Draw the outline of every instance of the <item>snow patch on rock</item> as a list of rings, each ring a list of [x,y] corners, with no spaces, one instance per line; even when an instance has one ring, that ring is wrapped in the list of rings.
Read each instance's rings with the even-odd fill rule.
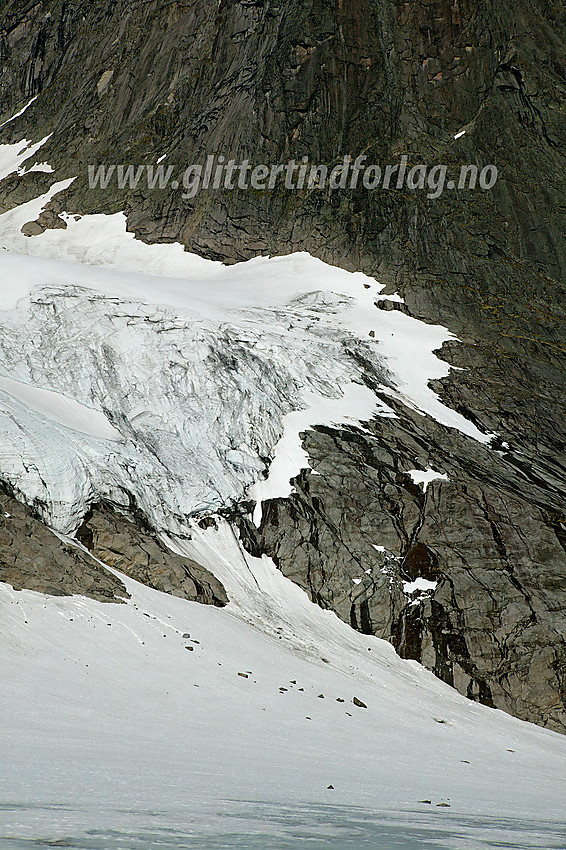
[[[437,472],[431,469],[424,470],[418,470],[409,470],[407,473],[415,484],[423,486],[423,490],[425,493],[429,485],[431,482],[438,480],[448,481],[449,479],[446,474]]]

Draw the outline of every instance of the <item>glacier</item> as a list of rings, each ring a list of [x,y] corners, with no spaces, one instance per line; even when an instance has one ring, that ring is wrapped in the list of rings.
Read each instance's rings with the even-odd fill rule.
[[[444,405],[428,383],[451,369],[437,354],[452,333],[375,305],[388,296],[375,280],[332,267],[306,254],[256,258],[232,268],[185,253],[179,245],[144,245],[127,232],[125,215],[63,217],[68,227],[28,239],[19,231],[68,180],[37,199],[0,216],[0,470],[13,487],[70,544],[88,506],[101,499],[141,508],[170,548],[208,568],[225,586],[231,603],[221,610],[164,595],[123,577],[132,598],[118,606],[79,597],[56,599],[0,584],[2,688],[0,692],[0,760],[10,768],[0,774],[0,844],[10,850],[41,843],[96,850],[152,850],[157,847],[286,847],[307,841],[315,847],[547,848],[566,847],[563,815],[565,738],[467,700],[415,663],[401,660],[388,643],[353,631],[333,614],[317,607],[265,557],[255,559],[245,552],[232,525],[218,513],[247,499],[258,523],[263,500],[290,493],[293,477],[310,464],[299,435],[311,426],[342,423],[361,428],[373,416],[395,417],[392,399],[467,435],[490,453],[492,437]],[[441,471],[409,471],[415,484],[446,478]],[[204,513],[214,519],[205,529],[197,522]]]
[[[209,531],[195,544],[221,571],[236,607],[217,609],[162,594],[126,579],[131,598],[126,605],[110,605],[79,597],[53,599],[0,585],[3,627],[0,643],[3,684],[0,694],[0,760],[10,768],[0,774],[0,846],[9,850],[32,846],[65,846],[82,850],[243,847],[283,849],[307,842],[314,847],[462,850],[485,848],[563,848],[566,840],[563,818],[565,741],[561,736],[466,700],[415,663],[400,660],[388,643],[356,633],[335,616],[316,607],[265,559],[251,559],[240,551],[227,525]],[[273,618],[269,635],[257,626]],[[354,696],[368,708],[354,706]]]
[[[143,245],[127,232],[124,215],[67,217],[67,230],[46,231],[41,237],[25,238],[19,228],[43,207],[50,193],[0,216],[1,273],[13,283],[0,292],[0,376],[52,392],[92,410],[92,417],[103,414],[123,440],[91,439],[32,409],[1,388],[2,469],[16,490],[39,507],[49,524],[66,533],[75,529],[89,504],[103,497],[127,506],[132,496],[158,529],[179,533],[190,515],[225,508],[249,497],[258,502],[255,520],[259,520],[261,500],[289,494],[289,480],[308,464],[297,434],[313,425],[366,421],[373,415],[395,415],[385,400],[390,396],[488,446],[493,435],[481,433],[474,424],[445,406],[427,384],[449,373],[450,367],[434,354],[452,336],[446,329],[420,322],[400,312],[375,309],[384,288],[366,275],[336,269],[306,254],[255,259],[231,268],[184,253],[178,245]]]

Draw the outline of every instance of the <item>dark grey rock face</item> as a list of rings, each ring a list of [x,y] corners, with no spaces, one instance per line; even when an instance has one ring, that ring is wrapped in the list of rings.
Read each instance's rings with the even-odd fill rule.
[[[77,539],[97,558],[110,566],[150,587],[176,596],[205,604],[223,606],[229,601],[223,585],[208,571],[190,559],[175,554],[165,547],[150,530],[113,511],[109,506],[102,504],[91,509],[76,534]]]
[[[102,602],[122,602],[128,595],[125,586],[120,580],[77,547],[63,542],[38,519],[34,516],[33,511],[0,488],[0,581],[10,584],[17,590],[27,589],[56,596],[85,595]]]
[[[443,347],[443,357],[462,370],[434,386],[445,402],[500,439],[500,455],[400,407],[399,418],[370,424],[372,434],[322,429],[307,433],[304,444],[320,476],[300,475],[294,496],[267,504],[260,531],[241,518],[242,536],[250,550],[272,554],[282,571],[356,628],[391,640],[403,656],[418,659],[468,696],[563,732],[565,725],[566,417],[565,246],[566,97],[566,9],[552,0],[471,0],[404,3],[399,0],[352,0],[329,5],[319,0],[276,3],[77,0],[36,3],[8,0],[0,14],[0,110],[5,118],[34,95],[40,95],[25,115],[0,130],[1,141],[55,134],[42,150],[59,179],[79,175],[70,188],[51,202],[51,213],[28,232],[57,224],[56,214],[127,211],[129,227],[144,240],[177,240],[202,255],[232,262],[260,253],[306,250],[332,263],[373,274],[403,295],[411,315],[446,326],[462,340]],[[163,153],[177,169],[216,153],[261,164],[302,158],[331,164],[362,152],[381,166],[407,153],[411,162],[497,164],[501,179],[490,192],[447,191],[435,201],[409,191],[208,192],[186,203],[169,190],[87,190],[88,163],[154,163]],[[45,192],[53,176],[32,173],[2,182],[0,211]],[[405,473],[416,466],[444,471],[451,480],[431,484],[425,495]],[[418,576],[439,582],[434,592],[408,599],[402,583]]]
[[[373,436],[354,428],[349,431],[319,428],[304,435],[304,444],[317,475],[304,472],[295,479],[295,495],[265,503],[259,531],[244,517],[240,521],[242,539],[250,552],[270,554],[285,575],[302,586],[315,602],[334,611],[355,628],[391,641],[402,657],[418,660],[468,697],[562,732],[566,731],[566,602],[565,515],[547,503],[543,489],[527,480],[509,452],[498,455],[482,445],[470,447],[467,439],[425,418],[399,410],[400,420],[384,419],[366,423]],[[424,491],[406,472],[416,466],[425,470],[429,465],[448,475],[449,481],[432,481]],[[404,589],[419,577],[437,585],[427,590]]]

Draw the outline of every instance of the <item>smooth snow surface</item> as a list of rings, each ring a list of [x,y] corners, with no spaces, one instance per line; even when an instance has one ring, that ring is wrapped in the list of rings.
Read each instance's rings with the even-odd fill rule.
[[[0,180],[19,170],[24,162],[30,159],[49,139],[50,134],[39,142],[35,144],[26,139],[22,139],[20,142],[9,145],[4,145],[0,146]]]
[[[410,595],[416,591],[430,591],[435,590],[437,586],[437,582],[428,580],[421,577],[419,577],[411,582],[404,582],[403,587],[406,594]]]
[[[0,760],[7,768],[0,775],[0,845],[3,849],[60,844],[82,850],[150,850],[180,847],[282,848],[307,843],[315,847],[380,848],[547,848],[563,847],[566,739],[465,700],[417,665],[401,661],[388,644],[355,633],[335,617],[297,599],[297,587],[278,597],[279,573],[270,588],[274,610],[279,604],[289,617],[272,636],[263,634],[230,613],[164,595],[127,580],[132,599],[127,605],[100,604],[83,598],[54,599],[0,585],[3,624],[0,645],[3,686],[0,695]],[[266,579],[253,563],[248,584]],[[366,709],[353,706],[353,696],[366,703]],[[221,529],[217,546],[227,542]],[[302,617],[311,607],[312,621]]]
[[[54,169],[49,163],[45,162],[35,162],[31,167],[22,169],[22,173],[35,172],[53,173]]]
[[[113,428],[103,414],[82,405],[57,393],[35,387],[15,381],[9,378],[0,376],[0,398],[2,393],[6,393],[16,399],[29,409],[52,421],[88,436],[109,440],[122,440],[119,432]]]

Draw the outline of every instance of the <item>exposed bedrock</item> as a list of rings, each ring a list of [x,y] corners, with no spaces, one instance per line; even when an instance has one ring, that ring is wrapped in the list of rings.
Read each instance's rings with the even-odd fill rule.
[[[71,542],[62,540],[41,521],[32,509],[15,499],[4,486],[0,483],[0,581],[10,584],[17,590],[27,589],[55,596],[84,595],[103,602],[120,602],[129,597],[124,584],[113,574]]]
[[[137,513],[136,520],[117,513],[109,505],[101,504],[90,509],[76,535],[91,553],[108,565],[152,588],[186,599],[216,606],[224,606],[228,601],[224,587],[210,572],[190,559],[171,552],[157,537]]]
[[[16,499],[7,487],[0,483],[0,580],[13,586],[15,590],[28,589],[55,596],[82,595],[101,601],[120,602],[129,596],[123,583],[106,565],[150,587],[189,600],[221,607],[229,601],[222,584],[207,570],[188,558],[175,554],[164,545],[137,509],[129,516],[104,503],[92,506],[74,537],[86,550],[76,545],[71,537],[61,537],[45,525],[34,508]]]
[[[295,493],[289,498],[265,502],[259,531],[245,518],[240,519],[241,538],[250,552],[270,554],[284,574],[303,587],[315,603],[332,610],[358,630],[390,640],[402,657],[418,660],[468,697],[564,733],[566,726],[566,504],[560,509],[545,501],[542,482],[530,480],[505,450],[498,454],[480,445],[464,448],[468,440],[416,414],[400,421],[379,419],[368,424],[373,436],[354,428],[349,431],[319,428],[303,435],[315,474],[305,470],[295,480]],[[448,475],[449,480],[433,480],[425,489],[406,473],[430,468]]]

